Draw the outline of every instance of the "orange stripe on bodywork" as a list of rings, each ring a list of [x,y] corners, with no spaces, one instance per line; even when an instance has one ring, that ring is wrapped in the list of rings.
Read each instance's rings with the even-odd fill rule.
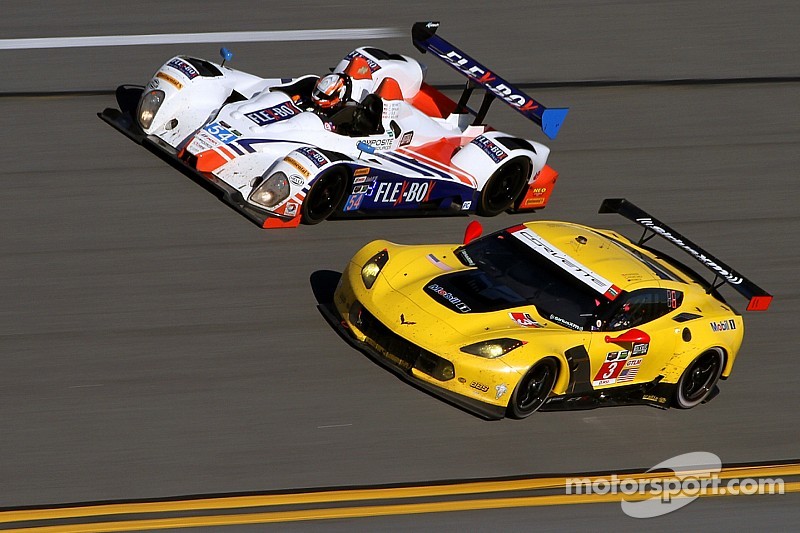
[[[262,228],[266,229],[285,228],[293,228],[298,226],[301,218],[299,214],[288,220],[282,218],[274,217],[267,217],[262,224]]]
[[[558,177],[558,173],[551,167],[545,165],[538,173],[533,181],[529,184],[526,192],[516,207],[516,211],[529,211],[544,208],[548,201]]]
[[[217,151],[212,149],[197,154],[197,159],[195,167],[198,171],[205,172],[211,172],[229,161],[222,154]]]
[[[455,110],[457,103],[433,87],[423,82],[418,93],[412,99],[408,100],[410,104],[430,117],[439,118],[446,118]]]
[[[450,163],[452,156],[456,149],[461,146],[459,138],[444,139],[418,147],[411,148],[407,147],[399,148],[398,152],[441,170],[454,175],[459,181],[473,187],[478,183],[474,177],[460,169],[451,165]]]

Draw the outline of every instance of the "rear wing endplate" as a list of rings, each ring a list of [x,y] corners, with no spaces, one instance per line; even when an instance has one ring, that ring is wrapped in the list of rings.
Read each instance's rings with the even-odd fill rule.
[[[476,122],[481,123],[488,110],[489,106],[494,99],[501,100],[527,118],[539,125],[547,137],[555,139],[569,108],[547,108],[481,64],[447,41],[435,34],[440,22],[416,22],[412,28],[412,38],[414,46],[423,53],[430,52],[470,80],[457,107],[463,109],[473,89],[478,85],[486,90],[483,103],[476,115]]]
[[[773,297],[764,290],[700,247],[667,225],[625,199],[605,199],[601,205],[598,213],[617,213],[642,226],[644,230],[638,244],[643,244],[653,236],[658,235],[683,250],[711,271],[715,276],[709,290],[713,290],[726,283],[749,300],[747,311],[767,311]]]

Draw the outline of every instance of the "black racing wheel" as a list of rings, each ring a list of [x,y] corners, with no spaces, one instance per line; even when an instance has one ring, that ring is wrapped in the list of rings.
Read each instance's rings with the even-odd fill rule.
[[[713,391],[722,373],[724,362],[723,352],[718,348],[713,348],[697,357],[686,369],[679,380],[674,400],[676,406],[683,409],[689,409],[703,402]]]
[[[525,418],[540,408],[547,400],[555,384],[559,367],[553,358],[547,358],[536,363],[519,382],[510,399],[508,407],[509,416],[519,419]]]
[[[505,163],[494,172],[485,185],[482,191],[477,210],[478,214],[484,216],[495,216],[508,209],[515,201],[527,183],[530,173],[530,163],[528,159],[523,157],[517,157]]]
[[[312,225],[321,222],[333,213],[343,200],[348,182],[348,172],[342,167],[333,167],[320,175],[311,187],[304,201],[302,211],[302,223]]]

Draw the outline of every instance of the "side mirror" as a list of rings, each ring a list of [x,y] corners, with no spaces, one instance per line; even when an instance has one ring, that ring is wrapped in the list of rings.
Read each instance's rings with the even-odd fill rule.
[[[634,328],[616,337],[605,336],[605,342],[608,343],[622,344],[631,343],[650,343],[650,336],[646,333],[640,330]]]
[[[465,231],[463,242],[464,245],[468,244],[475,239],[481,236],[483,229],[481,224],[477,220],[473,220],[473,221],[469,223]]]
[[[222,47],[219,52],[223,60],[223,66],[226,60],[227,61],[232,60],[233,54],[228,48],[224,47]]]

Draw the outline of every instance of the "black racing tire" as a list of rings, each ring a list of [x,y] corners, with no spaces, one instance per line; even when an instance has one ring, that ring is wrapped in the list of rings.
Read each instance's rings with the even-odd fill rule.
[[[511,418],[522,419],[537,411],[547,400],[555,384],[558,373],[558,364],[554,358],[546,358],[534,364],[520,381],[514,391],[509,401],[508,414]]]
[[[694,359],[683,373],[677,385],[674,400],[675,406],[682,409],[690,409],[700,404],[712,393],[720,378],[724,365],[724,352],[718,348],[712,348]]]
[[[302,206],[302,222],[309,225],[318,224],[330,216],[339,206],[344,198],[348,181],[348,173],[343,167],[339,166],[324,171],[316,180],[307,194]]]
[[[482,190],[477,209],[477,213],[482,216],[495,216],[509,209],[523,190],[530,176],[531,163],[526,157],[517,157],[505,163],[496,170],[489,179]]]

